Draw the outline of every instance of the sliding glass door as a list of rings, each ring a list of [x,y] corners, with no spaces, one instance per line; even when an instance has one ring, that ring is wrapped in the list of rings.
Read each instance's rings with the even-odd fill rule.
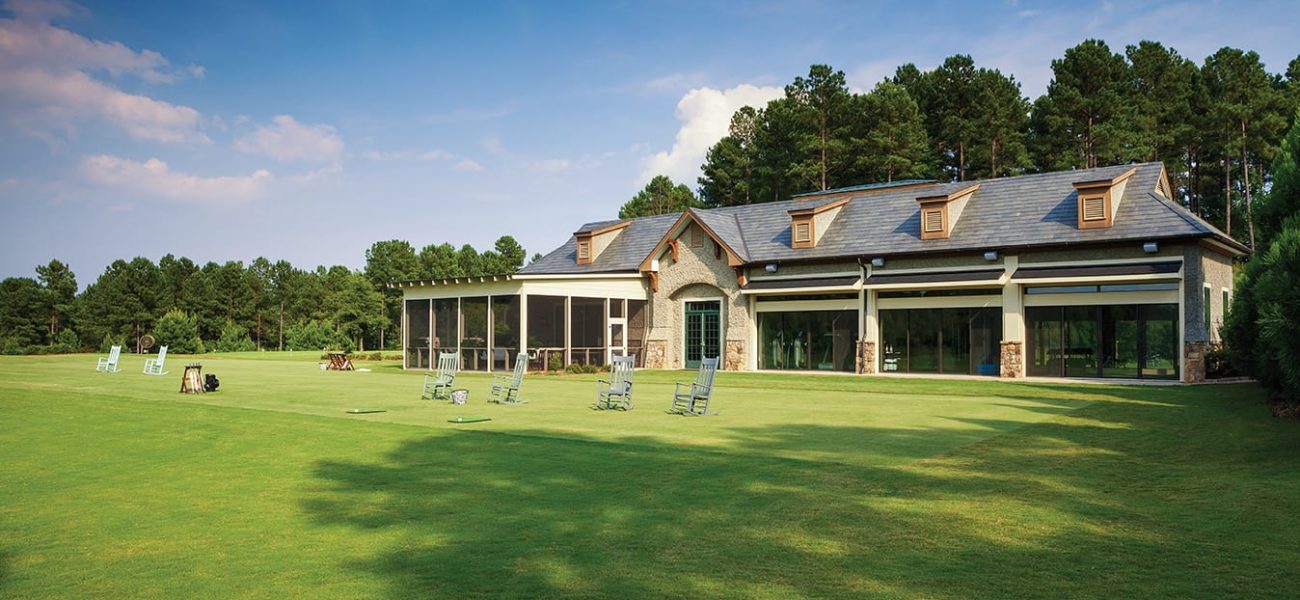
[[[1178,375],[1178,310],[1176,304],[1032,307],[1025,311],[1028,331],[1028,375],[1045,376],[1176,379]]]
[[[995,375],[999,374],[1001,331],[1001,314],[998,308],[948,308],[942,309],[893,309],[880,311],[882,372],[941,373]]]

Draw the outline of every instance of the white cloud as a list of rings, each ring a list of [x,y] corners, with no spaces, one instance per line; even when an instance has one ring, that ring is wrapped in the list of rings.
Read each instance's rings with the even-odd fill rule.
[[[484,167],[472,159],[464,159],[457,162],[452,168],[459,171],[476,172],[480,172],[484,170]]]
[[[300,123],[290,115],[280,115],[273,118],[272,124],[258,126],[254,132],[238,140],[235,146],[242,152],[262,155],[280,161],[335,161],[343,155],[344,143],[332,127],[325,125],[308,125]]]
[[[677,104],[676,115],[681,124],[671,150],[659,152],[649,157],[637,183],[643,184],[659,174],[667,175],[676,182],[693,185],[700,174],[700,167],[709,148],[727,134],[731,118],[735,111],[744,106],[763,107],[769,101],[784,95],[781,87],[761,87],[744,84],[725,90],[719,90],[708,87],[693,89],[686,93]]]
[[[200,114],[192,108],[122,91],[116,84],[96,76],[107,75],[110,79],[131,76],[150,83],[167,83],[203,73],[200,66],[172,69],[162,55],[149,50],[135,51],[118,42],[94,40],[50,24],[51,19],[84,13],[84,9],[70,3],[9,0],[4,6],[14,14],[14,18],[0,18],[0,81],[6,82],[6,93],[0,96],[0,118],[34,135],[44,136],[55,130],[72,134],[80,121],[102,120],[120,127],[133,137],[160,142],[208,141],[200,129]]]
[[[573,166],[572,161],[565,159],[560,159],[545,159],[526,162],[526,167],[532,170],[543,173],[558,173],[567,170]]]
[[[154,158],[141,162],[109,155],[97,155],[86,158],[82,164],[82,172],[89,181],[99,185],[121,189],[152,198],[199,204],[235,204],[248,201],[260,195],[273,180],[273,176],[266,170],[258,170],[248,175],[204,177],[172,170],[165,161]]]

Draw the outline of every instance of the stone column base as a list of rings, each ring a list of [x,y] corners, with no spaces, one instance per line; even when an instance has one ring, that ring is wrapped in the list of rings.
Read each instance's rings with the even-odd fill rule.
[[[875,358],[875,342],[869,341],[859,341],[857,345],[856,372],[860,374],[874,374],[876,371]]]
[[[1203,342],[1185,342],[1182,377],[1182,381],[1186,383],[1198,383],[1206,381],[1206,352],[1209,344]]]
[[[723,364],[722,369],[731,371],[742,370],[745,368],[746,359],[745,350],[745,344],[744,340],[725,340],[725,346]]]
[[[666,341],[662,340],[647,340],[644,347],[643,367],[653,369],[662,369],[667,368],[666,359]]]
[[[1000,376],[1003,378],[1020,378],[1025,376],[1023,353],[1023,343],[1014,341],[1005,341],[1001,342],[1000,363]]]

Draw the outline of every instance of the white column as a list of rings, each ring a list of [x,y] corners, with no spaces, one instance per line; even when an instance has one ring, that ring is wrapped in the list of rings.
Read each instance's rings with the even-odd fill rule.
[[[404,370],[409,368],[408,361],[408,353],[407,342],[408,344],[407,328],[408,324],[407,320],[407,301],[404,294],[402,301],[402,306],[401,321],[399,329],[400,330],[401,342],[400,346],[402,351],[403,365]]]
[[[520,293],[518,297],[520,318],[519,329],[519,352],[527,354],[528,350],[527,324],[528,322],[528,303],[526,294]]]

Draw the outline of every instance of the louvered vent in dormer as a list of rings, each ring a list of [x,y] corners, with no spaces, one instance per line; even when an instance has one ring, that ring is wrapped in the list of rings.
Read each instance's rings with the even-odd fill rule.
[[[950,236],[967,203],[981,185],[977,183],[956,189],[952,193],[919,197],[916,199],[920,206],[920,236],[922,240],[942,239]]]
[[[788,211],[791,219],[791,248],[815,248],[819,240],[829,229],[831,224],[844,206],[850,202],[849,197],[829,202],[809,208],[801,208]]]
[[[1105,196],[1090,196],[1081,198],[1083,206],[1083,220],[1088,221],[1105,220],[1107,215]]]
[[[1135,167],[1113,178],[1076,182],[1072,185],[1076,189],[1078,206],[1077,212],[1078,218],[1077,224],[1079,229],[1108,228],[1112,226],[1126,187],[1127,180],[1137,171]]]

